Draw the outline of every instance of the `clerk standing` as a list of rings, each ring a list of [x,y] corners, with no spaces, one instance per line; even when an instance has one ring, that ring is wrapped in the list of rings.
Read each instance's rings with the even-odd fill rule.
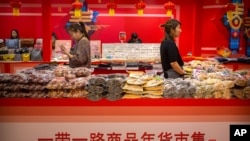
[[[184,64],[184,63],[182,59],[177,46],[175,42],[175,38],[179,36],[181,32],[181,24],[178,20],[174,19],[169,19],[165,24],[161,25],[165,30],[165,36],[161,43],[160,50],[161,61],[164,75],[165,78],[176,78],[183,77],[183,76],[185,73],[182,67]]]
[[[71,68],[80,67],[85,67],[90,68],[91,66],[91,62],[90,45],[89,36],[88,36],[85,25],[85,24],[81,22],[79,23],[72,23],[68,29],[68,32],[72,39],[76,41],[76,43],[72,50],[69,53],[63,45],[61,46],[60,47],[63,53],[67,55],[69,58],[69,65]]]

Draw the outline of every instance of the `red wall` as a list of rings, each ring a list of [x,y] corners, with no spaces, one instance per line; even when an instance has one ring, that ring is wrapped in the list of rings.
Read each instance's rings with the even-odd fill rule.
[[[179,8],[179,10],[175,16],[182,22],[182,33],[179,39],[179,46],[182,55],[186,55],[189,51],[192,51],[194,55],[198,55],[210,53],[212,54],[216,51],[204,51],[200,49],[203,47],[207,47],[228,46],[228,32],[221,21],[220,21],[224,13],[222,8],[214,8],[206,9],[203,7],[212,5],[222,6],[231,1],[228,0],[185,0],[187,1],[180,0],[172,0]],[[107,0],[101,0],[101,4],[97,2],[100,0],[88,0],[89,4],[89,9],[98,11],[100,13],[95,24],[101,27],[90,38],[94,40],[100,40],[104,43],[108,43],[119,42],[118,37],[118,33],[121,31],[127,31],[127,37],[128,39],[132,31],[136,31],[145,43],[160,42],[163,36],[163,30],[158,26],[170,18],[161,16],[160,17],[138,16],[105,16],[102,14],[108,14],[108,10],[106,7]],[[28,38],[28,37],[41,38],[43,35],[42,17],[41,0],[21,0],[23,4],[20,10],[21,16],[12,16],[12,9],[7,0],[2,0],[0,3],[0,20],[1,18],[0,26],[1,30],[0,34],[0,38],[9,38],[10,30],[14,28],[18,29],[21,37]],[[72,0],[52,0],[52,7],[51,30],[57,33],[59,39],[69,39],[69,37],[64,29],[64,27],[69,18],[68,13],[71,9]],[[160,15],[165,14],[165,10],[163,6],[165,1],[153,0],[144,0],[147,4],[144,14],[156,14]],[[137,10],[133,7],[136,0],[132,1],[116,0],[114,1],[119,5],[116,11],[116,15],[123,14],[136,14]],[[250,7],[250,1],[246,0],[243,0],[245,5],[246,9]],[[245,42],[242,38],[241,42],[242,52],[244,51]],[[47,35],[52,33],[43,33]],[[97,6],[92,4],[100,4]],[[126,8],[127,5],[131,8]]]

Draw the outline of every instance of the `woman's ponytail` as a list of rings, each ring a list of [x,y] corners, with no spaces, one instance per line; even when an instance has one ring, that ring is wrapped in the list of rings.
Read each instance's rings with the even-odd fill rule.
[[[89,37],[88,33],[87,32],[85,24],[83,22],[79,22],[79,23],[81,27],[81,31],[80,29],[81,33],[83,33],[85,37],[89,40],[90,40]]]

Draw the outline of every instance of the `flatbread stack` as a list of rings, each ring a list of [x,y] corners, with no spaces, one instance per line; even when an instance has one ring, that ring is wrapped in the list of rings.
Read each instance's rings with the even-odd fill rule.
[[[155,77],[147,82],[143,87],[144,89],[144,97],[151,98],[162,98],[164,88],[163,83],[164,82],[162,77],[161,79],[159,76],[158,76]]]
[[[129,76],[126,81],[126,83],[123,88],[123,92],[125,93],[123,97],[123,99],[127,99],[142,98],[161,98],[163,93],[163,79],[158,76],[154,76],[150,74],[146,74],[139,72],[129,72]]]

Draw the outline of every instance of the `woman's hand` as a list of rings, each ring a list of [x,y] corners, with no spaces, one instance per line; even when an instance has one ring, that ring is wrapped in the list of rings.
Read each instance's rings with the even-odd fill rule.
[[[66,47],[63,45],[61,45],[60,48],[62,53],[65,54],[70,58],[71,58],[73,57],[74,56],[69,53],[71,52],[67,52]]]
[[[61,48],[62,53],[67,54],[67,53],[66,49],[64,45],[60,45],[60,50]]]

